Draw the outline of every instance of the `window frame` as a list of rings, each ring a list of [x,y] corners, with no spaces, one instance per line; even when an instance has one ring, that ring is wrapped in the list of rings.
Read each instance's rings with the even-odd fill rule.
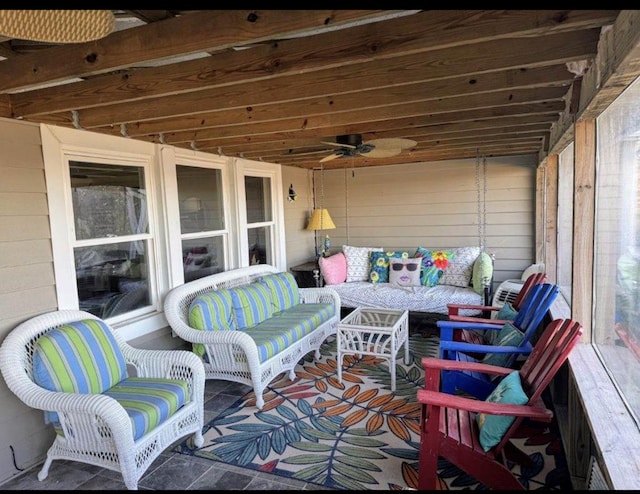
[[[194,238],[194,234],[183,234],[181,230],[177,176],[176,167],[179,165],[221,170],[225,229],[208,232],[217,235],[222,235],[225,249],[224,262],[228,270],[237,265],[234,246],[234,240],[236,231],[234,214],[235,208],[233,196],[229,191],[233,191],[233,185],[230,175],[230,164],[228,158],[196,151],[191,151],[180,149],[165,145],[160,147],[161,165],[164,185],[163,196],[166,202],[167,218],[167,224],[165,241],[168,249],[168,263],[169,289],[184,283],[184,274],[182,256],[182,241],[186,238]]]
[[[271,201],[273,216],[270,222],[274,266],[281,271],[286,271],[286,246],[281,165],[216,155],[121,137],[94,133],[90,131],[40,124],[51,233],[55,286],[58,309],[79,309],[72,240],[74,226],[68,163],[70,155],[74,160],[124,164],[129,163],[144,166],[149,219],[149,250],[153,258],[149,257],[149,295],[152,305],[150,310],[129,312],[109,319],[110,323],[121,332],[125,340],[131,340],[168,327],[162,304],[169,289],[184,282],[176,165],[220,168],[222,172],[226,240],[225,265],[227,270],[249,265],[244,183],[244,175],[269,177],[271,184]]]
[[[235,209],[238,227],[236,256],[239,267],[245,267],[250,265],[248,236],[248,229],[266,226],[270,228],[270,240],[272,248],[272,260],[271,264],[281,271],[286,271],[286,260],[284,214],[284,203],[282,191],[282,179],[281,166],[277,164],[256,161],[239,158],[234,158],[233,167],[235,174],[236,205]],[[272,209],[272,220],[248,224],[246,210],[245,176],[255,177],[270,178]]]

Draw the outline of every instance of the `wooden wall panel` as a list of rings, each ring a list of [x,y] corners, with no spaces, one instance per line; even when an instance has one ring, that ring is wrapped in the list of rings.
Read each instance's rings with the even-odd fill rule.
[[[342,245],[372,246],[413,251],[419,246],[438,248],[479,245],[478,216],[478,194],[475,159],[351,169],[345,159],[345,169],[323,171],[325,204],[338,228],[330,232],[333,253],[339,251]],[[486,224],[485,235],[487,250],[496,255],[495,286],[504,279],[519,278],[523,270],[534,262],[536,161],[530,157],[487,158]],[[320,171],[316,171],[316,190],[318,194],[322,183]]]

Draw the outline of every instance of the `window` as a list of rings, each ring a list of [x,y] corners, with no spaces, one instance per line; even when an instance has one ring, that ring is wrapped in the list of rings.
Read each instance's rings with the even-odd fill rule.
[[[637,79],[597,119],[596,206],[594,260],[594,302],[592,342],[637,424],[640,417],[640,84]]]
[[[282,270],[286,269],[282,187],[280,165],[226,157],[74,129],[42,125],[41,130],[49,209],[58,309],[82,309],[109,320],[129,340],[166,327],[162,304],[163,297],[171,287],[211,274],[256,262],[267,262]],[[232,164],[236,173],[230,175]]]
[[[283,238],[284,232],[283,204],[280,167],[276,165],[242,159],[235,159],[236,181],[238,185],[238,222],[240,226],[239,239],[239,257],[241,266],[266,263],[278,266],[286,266]]]
[[[570,143],[559,155],[558,166],[558,175],[557,250],[557,283],[565,299],[570,302],[571,298],[572,274],[573,230],[573,199],[574,177],[574,144]]]
[[[149,264],[150,239],[144,166],[119,165],[69,160],[69,166],[74,234],[72,241],[79,308],[105,319],[136,310],[150,305],[148,268]]]
[[[180,224],[182,244],[182,258],[184,281],[188,281],[226,270],[226,257],[228,233],[226,229],[222,173],[221,168],[207,168],[177,164],[176,169],[180,219]]]

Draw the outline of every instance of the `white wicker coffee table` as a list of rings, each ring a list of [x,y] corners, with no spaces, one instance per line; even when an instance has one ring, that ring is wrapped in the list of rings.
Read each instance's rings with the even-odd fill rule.
[[[383,358],[388,361],[391,378],[391,390],[395,392],[396,384],[396,356],[399,349],[404,344],[404,363],[409,365],[408,311],[388,309],[359,307],[342,319],[338,325],[337,336],[338,381],[342,382],[342,361],[344,355],[370,355]]]

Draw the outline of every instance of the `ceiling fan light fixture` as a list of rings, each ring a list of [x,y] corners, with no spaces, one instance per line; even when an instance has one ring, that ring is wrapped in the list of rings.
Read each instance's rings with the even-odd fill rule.
[[[54,43],[79,43],[96,40],[108,36],[115,28],[115,17],[111,10],[0,10],[0,35],[9,38],[16,38],[25,40]]]

